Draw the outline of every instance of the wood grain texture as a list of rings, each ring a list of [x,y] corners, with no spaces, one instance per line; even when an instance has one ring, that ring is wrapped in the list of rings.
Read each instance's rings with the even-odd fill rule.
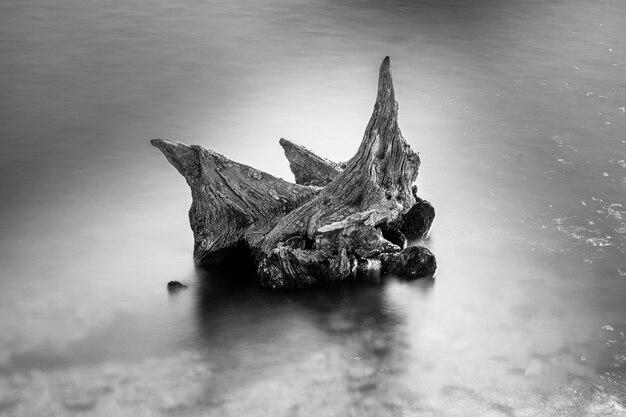
[[[282,137],[279,142],[284,149],[285,155],[289,162],[291,171],[294,175],[297,184],[306,185],[324,186],[331,182],[346,166],[346,164],[341,165],[319,156],[314,153],[305,147]]]
[[[402,233],[403,216],[423,201],[417,197],[413,184],[418,174],[420,159],[403,138],[397,120],[398,106],[395,100],[389,57],[380,65],[377,95],[372,114],[356,154],[343,166],[316,155],[307,149],[284,139],[280,141],[298,183],[309,185],[292,184],[198,146],[191,146],[170,140],[156,139],[151,141],[186,179],[192,191],[193,202],[189,214],[195,240],[194,259],[200,264],[218,251],[245,245],[251,250],[261,285],[274,288],[298,288],[315,283],[339,281],[354,275],[357,264],[365,260],[379,258],[394,260],[392,271],[403,271],[401,264],[406,260],[409,277],[433,272],[436,264],[430,251],[420,251],[420,257],[408,256],[389,257],[394,253],[401,253],[406,241]],[[325,185],[322,189],[311,184]]]
[[[155,139],[150,142],[160,150],[172,164],[185,178],[192,191],[192,203],[189,213],[190,224],[194,234],[194,260],[200,264],[206,256],[221,249],[233,248],[241,244],[257,240],[271,229],[280,217],[312,198],[320,190],[313,188],[290,183],[246,165],[235,162],[217,153],[199,146],[183,144],[172,140]]]

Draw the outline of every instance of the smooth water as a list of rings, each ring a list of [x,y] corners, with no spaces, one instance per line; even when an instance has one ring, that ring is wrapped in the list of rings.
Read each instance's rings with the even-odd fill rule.
[[[626,411],[626,35],[626,3],[619,0],[506,1],[298,0],[228,1],[5,0],[0,3],[0,268],[0,416],[99,416],[560,416],[623,415]],[[270,292],[240,280],[244,273],[233,270],[195,271],[191,260],[192,238],[186,217],[191,198],[185,181],[147,141],[158,136],[199,144],[286,179],[293,179],[277,140],[283,135],[339,162],[355,153],[374,104],[378,65],[386,54],[391,56],[403,135],[423,159],[417,183],[420,195],[433,203],[438,213],[427,245],[437,255],[439,269],[435,280],[404,282],[395,279],[287,294]],[[190,289],[171,296],[165,291],[168,280],[182,280]]]

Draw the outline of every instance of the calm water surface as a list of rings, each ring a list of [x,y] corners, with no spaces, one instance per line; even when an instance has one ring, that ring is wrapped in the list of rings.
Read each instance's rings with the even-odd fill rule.
[[[623,415],[626,411],[626,52],[626,4],[622,1],[401,1],[342,0],[182,1],[4,0],[0,5],[0,202],[0,416],[114,415],[119,416],[560,416]],[[245,272],[234,270],[195,271],[191,260],[192,238],[186,215],[191,199],[185,182],[147,140],[164,137],[202,145],[286,179],[293,179],[277,141],[282,136],[297,141],[331,159],[345,161],[356,151],[373,106],[378,66],[384,55],[391,55],[403,134],[423,160],[417,183],[421,196],[433,202],[438,214],[427,245],[438,257],[437,279],[406,283],[395,279],[289,294],[269,292],[245,281]],[[165,288],[169,280],[183,281],[190,289],[170,297]]]

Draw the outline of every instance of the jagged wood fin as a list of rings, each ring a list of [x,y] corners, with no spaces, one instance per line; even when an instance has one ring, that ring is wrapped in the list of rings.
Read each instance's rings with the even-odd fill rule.
[[[151,142],[166,156],[168,160],[186,179],[191,188],[193,200],[189,215],[195,238],[194,256],[198,262],[207,254],[221,249],[234,247],[248,240],[248,234],[254,235],[261,234],[271,228],[279,218],[311,198],[317,191],[312,188],[290,183],[246,165],[235,162],[217,153],[196,145],[188,145],[169,140],[157,139]]]
[[[167,159],[187,181],[194,181],[200,176],[200,164],[197,152],[190,146],[176,141],[164,139],[152,139],[151,144],[160,150],[164,154]]]
[[[337,176],[342,171],[343,167],[339,164],[317,155],[305,147],[284,138],[280,138],[279,144],[283,147],[285,155],[289,162],[291,171],[294,175],[296,183],[304,185],[325,186]]]

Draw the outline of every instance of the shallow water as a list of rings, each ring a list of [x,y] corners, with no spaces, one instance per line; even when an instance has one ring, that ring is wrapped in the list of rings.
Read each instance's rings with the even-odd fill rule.
[[[5,0],[0,5],[0,136],[4,151],[0,153],[0,416],[68,415],[371,416],[559,416],[624,415],[626,406],[626,164],[625,3],[618,1],[392,1],[382,4],[372,1],[149,2]],[[433,203],[438,214],[427,244],[438,258],[437,279],[409,282],[389,279],[293,294],[270,293],[240,280],[246,273],[233,270],[195,271],[191,260],[192,238],[186,216],[191,197],[184,181],[147,140],[165,137],[202,145],[286,179],[292,178],[277,141],[282,135],[337,161],[347,160],[357,148],[374,102],[378,64],[386,54],[391,56],[403,135],[423,159],[418,180],[419,194]],[[171,296],[165,291],[168,280],[182,280],[190,289]]]

